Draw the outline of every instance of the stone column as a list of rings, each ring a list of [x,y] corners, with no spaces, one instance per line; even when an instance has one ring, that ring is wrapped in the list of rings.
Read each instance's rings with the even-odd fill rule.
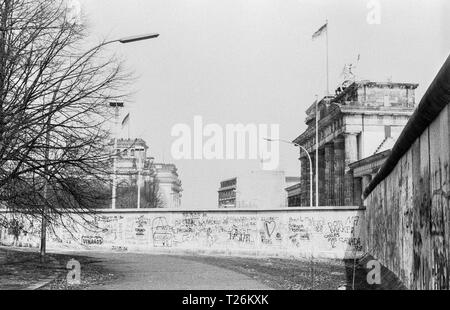
[[[343,137],[337,137],[334,141],[334,206],[344,206],[344,170],[345,160],[344,141]]]
[[[325,161],[325,176],[324,174],[325,184],[324,189],[326,202],[324,203],[328,206],[333,206],[335,201],[334,200],[334,186],[335,182],[334,177],[334,145],[330,143],[325,145],[324,157]]]
[[[300,158],[301,164],[301,206],[305,207],[310,205],[309,201],[309,161],[307,157],[302,157]]]
[[[353,186],[354,182],[353,177],[353,172],[349,168],[349,164],[350,164],[358,160],[358,155],[357,134],[345,134],[345,167],[344,188],[345,186],[344,195],[344,204],[347,206],[353,206],[354,204],[353,197],[354,199],[354,193]]]
[[[354,178],[354,186],[353,184],[354,190],[354,194],[353,201],[355,206],[362,206],[362,178],[358,177],[359,178]]]
[[[323,148],[319,148],[318,170],[319,180],[319,206],[326,206],[327,200],[326,194],[325,191],[325,149]]]
[[[346,170],[344,177],[344,205],[347,206],[353,206],[355,205],[353,200],[354,194],[354,182],[353,171],[350,170]]]
[[[313,184],[312,188],[313,192],[312,194],[313,198],[313,206],[316,206],[316,171],[316,164],[315,160],[316,160],[315,156],[315,152],[311,153],[310,154],[312,162],[313,179],[312,180]]]

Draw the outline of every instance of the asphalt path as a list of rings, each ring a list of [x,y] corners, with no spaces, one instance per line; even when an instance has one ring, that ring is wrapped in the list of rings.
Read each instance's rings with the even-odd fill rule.
[[[270,290],[271,288],[243,274],[223,268],[174,256],[125,253],[103,253],[83,252],[81,253],[71,253],[75,255],[88,256],[96,259],[94,264],[99,264],[113,272],[121,275],[118,279],[100,286],[95,286],[89,288],[91,289],[114,290],[216,290]],[[83,273],[83,266],[81,266],[81,273]]]

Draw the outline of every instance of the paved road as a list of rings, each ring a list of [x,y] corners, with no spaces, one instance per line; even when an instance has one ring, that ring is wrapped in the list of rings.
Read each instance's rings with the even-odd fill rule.
[[[75,253],[84,256],[93,257],[100,260],[95,264],[100,264],[108,268],[114,272],[122,275],[122,277],[113,283],[91,288],[98,289],[117,290],[121,289],[132,290],[142,289],[147,290],[202,290],[206,289],[215,290],[269,290],[270,288],[259,282],[245,275],[222,268],[173,256],[124,253]]]

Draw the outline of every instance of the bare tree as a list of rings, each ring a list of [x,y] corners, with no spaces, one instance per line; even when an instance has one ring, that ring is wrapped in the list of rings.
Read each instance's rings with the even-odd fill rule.
[[[146,184],[145,193],[145,207],[148,208],[164,208],[165,206],[165,202],[163,198],[162,194],[160,191],[160,183],[158,179],[154,178],[154,179]]]
[[[61,0],[0,0],[0,204],[4,204],[9,211],[33,218],[43,219],[43,225],[57,221],[70,210],[72,214],[81,215],[91,213],[97,204],[103,204],[111,198],[111,193],[104,188],[109,188],[110,158],[107,145],[110,137],[103,124],[112,117],[107,108],[107,102],[114,100],[121,100],[125,95],[122,90],[131,77],[122,69],[122,64],[113,57],[106,57],[103,52],[104,43],[83,52],[87,33],[84,25],[71,22],[65,2]]]

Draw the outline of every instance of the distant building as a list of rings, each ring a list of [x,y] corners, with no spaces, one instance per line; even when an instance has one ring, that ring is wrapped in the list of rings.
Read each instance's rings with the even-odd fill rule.
[[[299,178],[290,177],[286,177],[283,171],[253,171],[252,172],[220,182],[220,187],[218,191],[218,202],[219,208],[256,208],[261,209],[282,208],[287,206],[287,196],[284,190],[286,186],[299,182]]]
[[[143,139],[117,139],[117,152],[118,156],[117,161],[117,168],[121,173],[125,174],[125,172],[132,172],[136,173],[138,167],[146,172],[150,172],[149,168],[152,158],[147,158],[147,153],[148,147],[146,143]]]
[[[118,139],[117,144],[117,150],[118,158],[116,159],[117,171],[117,193],[116,208],[120,209],[123,208],[178,208],[181,204],[181,195],[182,189],[176,166],[171,164],[159,164],[155,163],[153,158],[147,156],[148,147],[146,143],[143,139]],[[138,196],[140,196],[140,205],[138,202]],[[138,194],[138,187],[140,192]]]
[[[218,191],[218,202],[219,208],[236,208],[237,204],[236,200],[237,196],[236,194],[237,190],[237,178],[231,178],[233,179],[228,179],[223,181],[220,183],[220,187]]]
[[[151,185],[154,180],[154,170],[152,167],[152,159],[147,157],[147,153],[148,147],[143,139],[117,139],[117,156],[116,160],[117,178],[117,188],[116,209],[129,209],[155,207],[150,205],[152,200],[145,198],[151,194]],[[138,186],[140,190],[141,201],[138,207]]]
[[[301,207],[301,183],[297,183],[286,188],[288,203],[288,207]]]
[[[419,84],[403,83],[360,81],[351,83],[347,88],[340,87],[335,96],[328,96],[313,104],[307,111],[306,123],[309,128],[293,141],[306,148],[313,160],[313,174],[318,173],[320,193],[319,198],[319,206],[351,206],[360,204],[361,196],[361,190],[360,179],[355,182],[350,164],[370,156],[382,150],[389,141],[395,141],[403,129],[415,108],[415,90]],[[305,153],[300,151],[301,169],[301,191],[300,198],[302,206],[310,206],[310,167],[308,159]],[[316,116],[319,120],[319,156],[318,160],[319,168],[317,172],[315,171],[316,125]],[[315,195],[315,185],[314,183],[313,198]],[[316,115],[316,106],[317,105],[318,115]]]
[[[182,184],[180,180],[178,175],[176,166],[172,164],[164,164],[158,163],[153,165],[156,172],[155,176],[158,183],[161,196],[163,203],[163,207],[172,209],[181,207],[182,188]]]
[[[287,187],[290,187],[294,185],[299,183],[301,180],[301,178],[299,177],[295,177],[289,176],[285,178],[285,182]]]

